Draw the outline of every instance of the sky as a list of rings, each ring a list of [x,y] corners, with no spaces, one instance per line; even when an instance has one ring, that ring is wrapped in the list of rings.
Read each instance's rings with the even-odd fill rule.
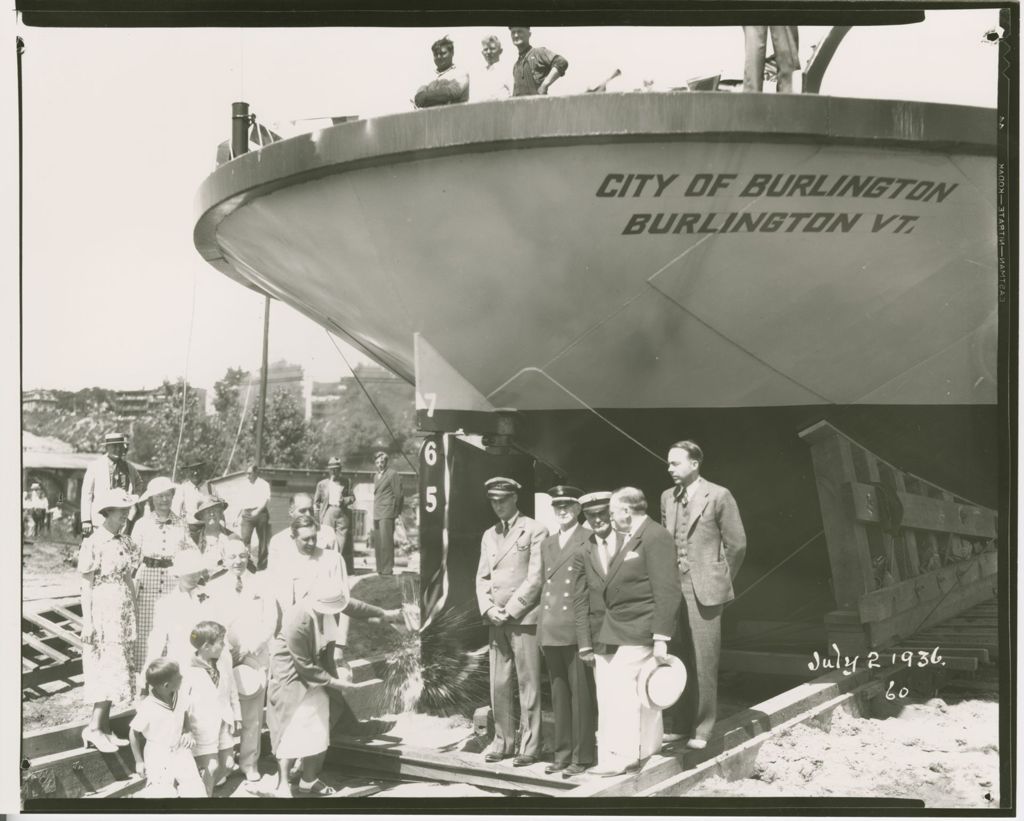
[[[207,266],[192,245],[195,193],[214,165],[217,144],[230,136],[230,103],[241,99],[265,123],[350,114],[365,117],[409,109],[414,89],[434,75],[429,43],[446,33],[456,42],[455,65],[473,70],[483,65],[479,44],[482,35],[496,32],[506,47],[502,60],[511,66],[515,53],[505,28],[297,29],[58,30],[18,28],[27,45],[24,57],[25,191],[23,321],[23,386],[74,390],[92,385],[120,389],[150,387],[186,373],[193,384],[208,388],[230,367],[259,367],[263,299]],[[998,22],[995,10],[932,12],[922,25],[855,29],[838,54],[823,92],[841,95],[919,99],[994,106],[996,49],[982,43],[982,34]],[[570,59],[569,73],[552,87],[555,94],[577,94],[621,69],[622,75],[608,90],[628,90],[651,78],[659,90],[684,85],[690,77],[721,72],[724,77],[742,77],[743,39],[740,28],[564,28],[534,28],[533,43],[549,46]],[[283,304],[272,304],[269,359],[299,362],[315,380],[334,380],[348,371],[324,330]],[[801,56],[805,61],[827,28],[801,28]],[[340,342],[351,363],[366,360]]]

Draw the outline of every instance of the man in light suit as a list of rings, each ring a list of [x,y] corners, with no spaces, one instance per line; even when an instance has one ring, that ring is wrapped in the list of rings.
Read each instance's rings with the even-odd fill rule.
[[[666,712],[671,731],[668,741],[688,736],[687,746],[693,749],[704,749],[715,724],[717,709],[717,684],[721,639],[721,615],[724,604],[735,597],[732,583],[742,563],[746,549],[746,537],[736,502],[728,489],[707,481],[699,475],[704,453],[696,443],[685,439],[672,445],[668,454],[668,471],[676,486],[663,492],[661,500],[662,521],[674,540],[680,581],[685,607],[681,608],[672,650],[686,665],[689,677],[682,699]]]
[[[401,478],[395,470],[389,466],[389,456],[380,450],[375,457],[377,472],[374,482],[373,516],[374,522],[374,548],[377,573],[382,576],[392,576],[394,571],[394,559],[395,547],[394,538],[395,520],[401,513],[404,501]]]
[[[537,634],[549,676],[554,717],[554,761],[544,769],[547,774],[562,772],[565,778],[580,774],[593,765],[595,760],[595,702],[593,674],[578,656],[574,602],[575,576],[579,569],[576,558],[589,548],[591,532],[579,524],[581,489],[560,484],[547,491],[560,528],[544,540],[541,546],[543,583],[537,622]]]
[[[521,487],[515,480],[496,476],[484,483],[498,521],[483,534],[476,583],[477,598],[481,615],[489,622],[491,704],[495,727],[494,742],[483,757],[489,764],[514,755],[513,766],[528,766],[536,761],[540,751],[541,709],[540,700],[540,651],[536,636],[537,608],[542,579],[541,543],[547,535],[546,529],[517,510],[517,494]],[[520,709],[520,746],[515,750],[514,698],[512,688],[513,669],[517,680]]]
[[[334,531],[348,574],[354,575],[354,546],[351,528],[351,519],[350,506],[355,500],[349,481],[342,476],[342,461],[336,457],[331,457],[328,462],[329,477],[318,482],[313,499],[314,513],[321,525]]]
[[[599,717],[598,744],[599,769],[591,771],[593,775],[614,776],[639,769],[645,760],[661,749],[663,732],[661,711],[644,706],[636,684],[642,667],[653,657],[660,663],[668,663],[668,644],[674,628],[681,599],[672,540],[666,530],[646,516],[646,498],[637,488],[623,487],[611,494],[609,509],[612,524],[618,535],[614,542],[609,538],[601,539],[601,530],[594,533],[604,544],[596,544],[588,551],[584,565],[587,583],[603,590],[604,613],[593,642],[605,645],[594,655]],[[582,604],[586,599],[580,595],[576,600]],[[586,622],[578,617],[579,629]],[[585,652],[582,636],[580,654]]]
[[[83,480],[80,495],[80,518],[83,537],[90,535],[95,527],[102,525],[103,518],[94,508],[94,499],[99,497],[105,490],[120,488],[132,495],[138,496],[142,494],[146,486],[137,469],[126,458],[128,447],[128,438],[124,433],[112,432],[104,435],[104,447],[106,455],[95,460],[88,465]],[[130,535],[135,523],[142,514],[141,505],[134,505],[129,512],[129,516],[124,528],[124,534]]]

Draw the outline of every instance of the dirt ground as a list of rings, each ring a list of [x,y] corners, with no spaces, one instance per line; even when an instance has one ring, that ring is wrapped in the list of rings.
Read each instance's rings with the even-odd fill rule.
[[[855,717],[838,709],[829,728],[802,724],[760,748],[752,778],[729,782],[714,777],[695,787],[690,796],[857,797],[884,797],[921,799],[928,808],[997,808],[999,800],[998,705],[994,700],[966,699],[953,704],[936,697],[926,702],[907,704],[898,716],[881,720]]]

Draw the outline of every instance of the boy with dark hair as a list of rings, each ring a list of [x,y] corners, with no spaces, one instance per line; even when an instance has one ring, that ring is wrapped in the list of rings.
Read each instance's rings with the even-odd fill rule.
[[[195,651],[190,665],[185,672],[188,700],[188,716],[196,741],[193,753],[208,795],[212,796],[214,787],[224,783],[231,771],[233,749],[241,729],[241,710],[230,654],[225,645],[226,628],[217,622],[201,621],[191,630],[190,641]]]
[[[190,730],[186,700],[180,693],[182,678],[177,662],[161,658],[151,662],[144,673],[150,694],[141,701],[130,725],[130,744],[136,763],[136,772],[147,780],[146,792],[148,797],[205,797],[207,793],[191,751],[196,742]]]

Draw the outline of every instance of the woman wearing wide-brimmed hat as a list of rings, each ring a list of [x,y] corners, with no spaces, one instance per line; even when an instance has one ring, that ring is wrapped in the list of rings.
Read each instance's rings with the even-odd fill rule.
[[[166,476],[157,476],[150,481],[145,492],[140,498],[140,502],[148,502],[148,509],[137,523],[132,536],[141,553],[142,563],[136,575],[139,605],[138,614],[139,635],[135,652],[136,668],[140,674],[144,673],[148,638],[153,626],[154,613],[158,602],[176,588],[177,580],[171,569],[174,558],[187,536],[187,530],[182,519],[173,513],[171,507],[177,486]]]
[[[201,496],[188,519],[188,523],[193,541],[207,559],[211,575],[218,573],[224,566],[222,561],[225,549],[232,538],[239,538],[226,528],[224,514],[229,503],[215,495]]]
[[[319,779],[329,741],[330,726],[328,690],[340,691],[343,686],[333,657],[340,614],[377,623],[381,621],[401,622],[401,610],[386,610],[351,598],[341,575],[325,574],[317,579],[308,596],[293,606],[284,614],[280,633],[271,643],[270,679],[267,692],[267,718],[273,750],[279,766],[277,792],[280,797],[290,796],[289,777],[293,761],[301,760],[301,771],[297,789],[297,795],[326,796],[335,791]]]
[[[104,520],[83,542],[79,551],[78,570],[81,576],[82,632],[82,657],[85,701],[94,705],[89,725],[82,733],[83,744],[108,753],[128,744],[128,740],[115,737],[110,729],[109,716],[112,703],[125,703],[131,701],[134,689],[134,646],[138,633],[136,618],[136,597],[132,575],[139,562],[139,551],[131,538],[121,533],[130,510],[137,501],[136,497],[119,488],[98,492],[95,501],[95,510]]]

